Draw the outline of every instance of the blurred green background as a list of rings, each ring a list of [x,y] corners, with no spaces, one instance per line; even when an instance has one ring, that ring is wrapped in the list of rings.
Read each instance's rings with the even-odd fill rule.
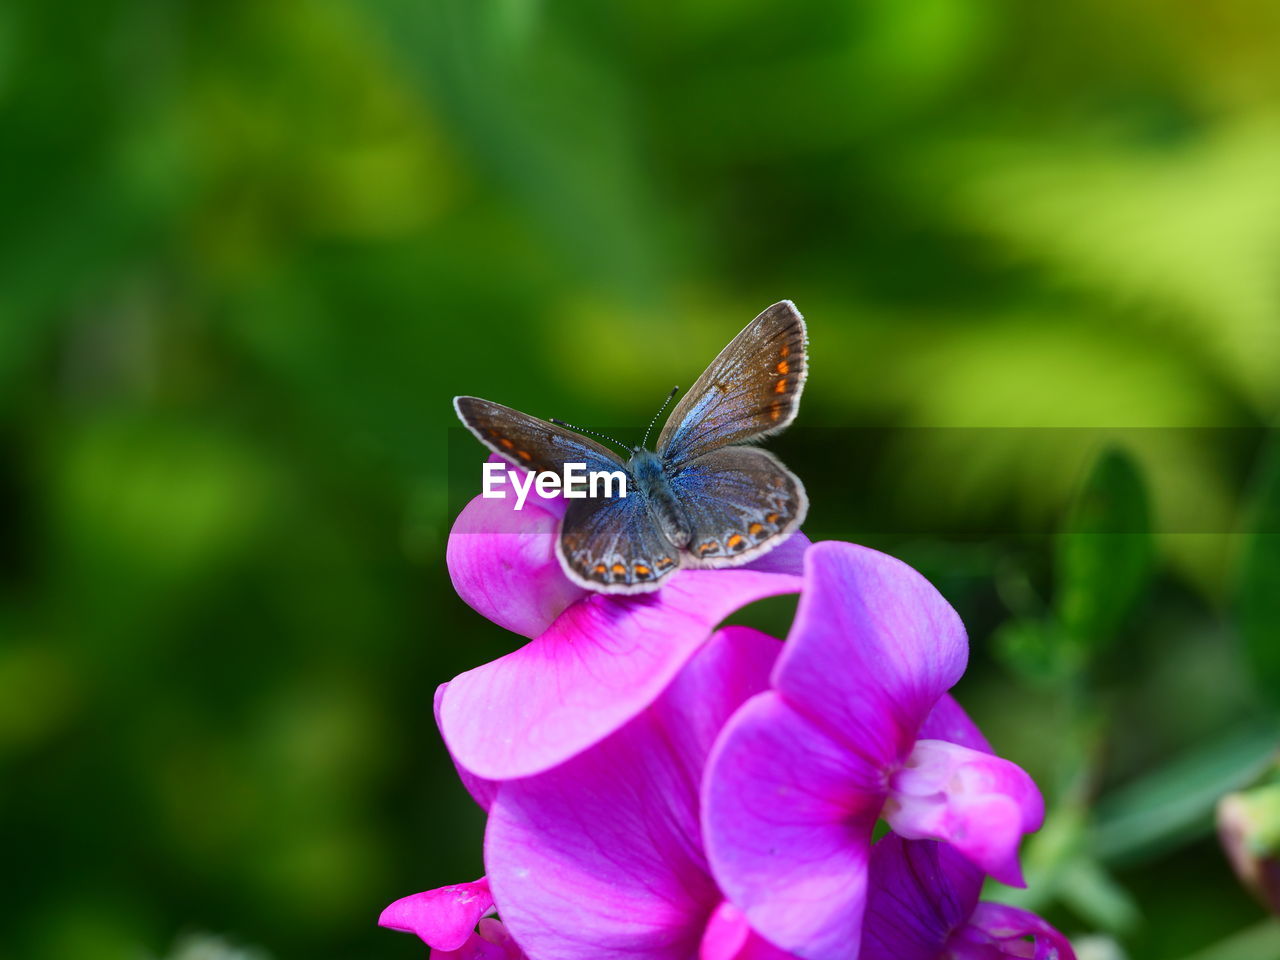
[[[1275,742],[1274,703],[1280,689],[1280,459],[1259,460],[1280,396],[1280,8],[1268,0],[1019,3],[1014,0],[602,2],[595,0],[114,0],[66,5],[21,0],[0,5],[0,765],[5,874],[0,954],[32,960],[159,957],[181,936],[208,930],[287,959],[418,957],[417,942],[373,926],[392,898],[479,874],[482,821],[453,777],[430,716],[435,685],[513,646],[454,596],[442,563],[460,469],[479,480],[480,449],[454,437],[450,397],[467,392],[596,427],[639,428],[672,383],[685,384],[763,306],[792,297],[810,320],[813,366],[798,427],[772,445],[813,490],[810,534],[868,541],[913,561],[939,584],[970,624],[975,656],[959,692],[1000,750],[1036,773],[1052,804],[1049,827],[1031,847],[1031,903],[1071,933],[1114,938],[1133,960],[1280,957],[1280,938],[1232,876],[1211,833],[1213,799],[1256,776]],[[849,440],[853,426],[885,429],[874,444]]]

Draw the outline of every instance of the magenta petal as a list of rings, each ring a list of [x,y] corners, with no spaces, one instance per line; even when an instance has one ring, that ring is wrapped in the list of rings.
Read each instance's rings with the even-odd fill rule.
[[[775,639],[741,627],[723,630],[699,651],[668,689],[650,708],[596,747],[541,775],[502,783],[488,821],[485,858],[503,919],[526,950],[540,960],[680,960],[697,955],[706,921],[722,898],[707,870],[699,833],[697,784],[713,739],[727,717],[748,697],[764,688],[781,644]]]
[[[723,901],[716,909],[709,920],[702,940],[698,960],[791,960],[792,956],[769,943],[752,930],[743,914],[728,901]]]
[[[871,833],[881,802],[878,770],[791,708],[776,692],[770,691],[750,699],[727,724],[712,754],[704,782],[703,831],[713,872],[726,897],[745,914],[750,925],[770,942],[807,960],[825,960],[837,956],[854,960],[866,893],[866,869]]]
[[[454,950],[443,951],[436,949],[430,951],[428,960],[519,960],[523,956],[514,945],[507,945],[495,943],[476,934],[472,934],[462,946]]]
[[[387,928],[417,934],[429,947],[444,951],[457,950],[467,943],[481,917],[493,909],[494,904],[485,877],[473,882],[448,886],[401,898],[385,908],[378,920],[379,925]]]
[[[955,931],[964,927],[978,900],[983,880],[982,873],[948,845],[930,841],[909,841],[888,833],[873,847],[869,869],[870,889],[863,927],[861,960],[939,960]]]
[[[455,759],[454,767],[462,783],[475,801],[486,812],[490,809],[498,784],[494,781],[488,780],[474,775],[464,768],[457,764]],[[435,694],[433,704],[435,721],[439,729],[441,721],[441,706],[448,683],[438,685]]]
[[[745,565],[741,568],[767,572],[785,573],[802,576],[804,572],[804,555],[812,543],[802,531],[795,531],[781,544],[758,559]]]
[[[545,633],[511,654],[460,675],[449,684],[442,703],[441,730],[456,761],[476,775],[499,781],[549,770],[612,733],[654,701],[720,621],[744,605],[769,596],[797,592],[803,583],[794,576],[739,570],[677,572],[660,592],[636,596],[592,595],[570,607]]]
[[[919,731],[918,738],[941,740],[956,744],[986,753],[994,752],[985,737],[953,696],[947,694],[935,705]]]
[[[743,914],[728,901],[723,901],[714,911],[708,921],[701,941],[699,960],[735,960],[751,936],[752,931]]]
[[[1022,834],[1038,829],[1043,820],[1043,800],[1031,777],[1010,761],[941,740],[918,740],[905,766],[894,774],[883,815],[894,831],[907,839],[932,839],[948,841],[980,868],[1001,882],[1016,886],[1024,885],[1016,853]]]
[[[555,553],[561,514],[543,501],[528,500],[521,511],[514,510],[514,501],[476,497],[459,514],[448,537],[446,560],[451,580],[460,597],[481,615],[511,631],[531,638],[543,632],[565,608],[588,593],[572,583],[564,574]]]
[[[967,660],[967,637],[958,615],[925,577],[897,559],[864,547],[838,542],[822,542],[805,552],[805,586],[785,651],[775,671],[774,685],[791,703],[826,729],[838,730],[850,746],[885,765],[901,760],[917,737],[917,732],[939,699],[962,676]]]
[[[1031,935],[1034,943],[1034,954],[1031,960],[1075,960],[1074,950],[1066,937],[1036,914],[1011,906],[983,902],[978,904],[971,917],[968,931],[964,931],[963,939],[983,943],[993,943],[1011,948],[1000,952],[999,956],[1020,957],[1030,956],[1020,950],[1026,946],[1024,938]]]

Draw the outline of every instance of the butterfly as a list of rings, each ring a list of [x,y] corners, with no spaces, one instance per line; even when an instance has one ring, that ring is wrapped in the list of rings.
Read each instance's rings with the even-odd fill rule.
[[[807,332],[803,318],[790,300],[766,308],[725,347],[675,407],[651,452],[642,445],[633,447],[611,441],[627,451],[627,459],[561,421],[543,420],[496,403],[473,397],[455,397],[454,407],[463,424],[488,448],[513,465],[526,470],[561,472],[565,463],[585,463],[587,472],[624,470],[627,496],[568,499],[556,546],[557,557],[568,579],[590,590],[618,595],[655,591],[676,569],[733,567],[757,558],[780,544],[804,519],[809,504],[802,482],[772,454],[747,444],[783,430],[794,420],[807,373]]]

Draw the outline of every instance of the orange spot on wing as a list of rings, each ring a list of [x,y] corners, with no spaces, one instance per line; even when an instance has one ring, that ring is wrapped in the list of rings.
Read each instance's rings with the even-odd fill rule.
[[[764,529],[763,525],[757,522],[754,522],[749,525],[748,529],[749,535],[755,536],[761,533]]]
[[[507,438],[500,438],[499,443],[505,448],[509,450],[514,448],[514,442]]]
[[[789,344],[783,344],[780,350],[780,356],[784,358],[788,356],[790,352]]]
[[[776,524],[779,519],[779,514],[775,513],[770,513],[765,518],[768,523],[772,524]]]
[[[712,540],[703,543],[699,545],[698,550],[699,554],[705,555],[707,553],[719,549],[719,545],[718,541]]]
[[[675,562],[669,557],[661,557],[656,562],[659,569],[665,569],[671,566]]]
[[[777,373],[785,375],[789,372],[789,365],[785,359],[780,361],[776,366]]]
[[[781,394],[785,392],[787,388],[787,381],[785,376],[777,381],[774,388],[774,392],[777,394]]]
[[[739,534],[734,534],[728,539],[727,544],[730,549],[737,549],[745,544],[745,538]]]
[[[622,576],[626,574],[626,567],[616,562],[611,568],[611,572],[616,576]]]
[[[770,412],[770,417],[772,421],[776,421],[780,419],[781,411],[779,403],[775,402],[771,405]]]
[[[640,564],[636,564],[634,568],[635,575],[646,577],[650,575],[651,569],[647,566]]]
[[[532,459],[532,455],[527,451],[523,450],[518,450],[517,454],[520,458],[526,461],[530,461]]]
[[[607,567],[603,564],[597,564],[594,569],[595,573],[602,575],[607,572]]]

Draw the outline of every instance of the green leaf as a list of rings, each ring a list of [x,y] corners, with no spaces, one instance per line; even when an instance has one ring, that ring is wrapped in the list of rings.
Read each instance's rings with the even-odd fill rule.
[[[1080,858],[1070,864],[1061,879],[1058,892],[1061,901],[1075,911],[1092,926],[1112,934],[1123,934],[1133,930],[1142,921],[1142,914],[1134,898],[1109,875],[1095,860]]]
[[[1098,650],[1115,637],[1134,607],[1150,577],[1154,555],[1148,497],[1139,468],[1125,452],[1112,448],[1101,454],[1069,516],[1062,536],[1058,539],[1056,559],[1059,587],[1055,605],[1058,618],[1072,643],[1087,650]]]
[[[1162,768],[1104,797],[1097,806],[1093,843],[1094,854],[1108,863],[1123,863],[1152,856],[1185,841],[1211,833],[1214,808],[1220,796],[1253,783],[1269,767],[1276,745],[1276,730],[1270,726],[1244,727],[1177,759]]]
[[[1260,691],[1274,703],[1280,703],[1280,444],[1272,444],[1262,468],[1257,486],[1250,534],[1244,547],[1238,592],[1239,623],[1246,656]]]

